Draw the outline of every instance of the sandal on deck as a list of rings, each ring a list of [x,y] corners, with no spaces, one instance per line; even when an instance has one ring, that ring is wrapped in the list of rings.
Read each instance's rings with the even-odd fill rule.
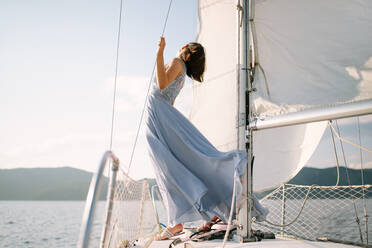
[[[211,230],[212,226],[222,221],[219,217],[215,216],[211,219],[211,221],[210,222],[206,222],[202,225],[197,228],[197,232],[202,232],[202,231],[206,232]]]

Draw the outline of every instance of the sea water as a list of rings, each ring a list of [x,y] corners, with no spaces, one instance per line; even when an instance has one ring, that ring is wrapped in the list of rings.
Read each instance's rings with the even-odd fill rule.
[[[7,247],[15,248],[20,247],[24,248],[33,247],[76,247],[80,229],[85,202],[75,201],[0,201],[0,248]],[[345,228],[344,219],[355,220],[354,212],[348,212],[339,213],[340,219],[329,222],[326,228],[330,237],[337,237]],[[98,247],[98,242],[101,232],[102,222],[102,218],[96,218],[92,230],[92,243],[97,244],[90,247]],[[99,202],[96,209],[97,217],[103,217],[104,213],[104,202]],[[367,199],[367,204],[368,214],[372,217],[372,199]],[[370,232],[369,239],[372,240],[372,219],[371,217],[368,224]],[[363,216],[363,211],[360,211],[359,216],[364,227]],[[353,242],[360,242],[357,236]],[[164,212],[159,214],[164,216]]]
[[[75,201],[0,201],[0,247],[59,247],[75,247],[77,243],[82,216],[85,202]],[[102,212],[101,205],[97,209]],[[103,201],[98,204],[102,205]]]

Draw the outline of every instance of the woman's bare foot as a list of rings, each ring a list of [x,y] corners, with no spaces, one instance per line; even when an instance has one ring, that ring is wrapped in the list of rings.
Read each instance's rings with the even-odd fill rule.
[[[178,224],[172,227],[171,226],[164,229],[162,233],[155,236],[154,240],[158,241],[159,240],[165,240],[170,238],[174,236],[183,230],[183,226],[182,224]]]

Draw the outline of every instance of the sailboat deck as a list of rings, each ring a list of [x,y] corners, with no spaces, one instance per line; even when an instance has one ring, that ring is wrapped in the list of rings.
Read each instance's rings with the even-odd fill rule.
[[[258,248],[273,248],[271,247],[280,248],[337,248],[335,247],[342,248],[346,248],[357,247],[348,245],[334,243],[318,242],[314,241],[294,240],[276,239],[274,240],[264,240],[259,242],[243,243],[244,244],[231,241],[227,242],[225,246],[227,248],[243,248],[247,247]],[[202,248],[222,247],[222,240],[214,240],[216,241],[194,242],[190,241],[183,244],[180,244],[175,247],[186,248],[199,248],[204,247]],[[168,248],[172,240],[166,240],[164,241],[154,241],[148,248]]]

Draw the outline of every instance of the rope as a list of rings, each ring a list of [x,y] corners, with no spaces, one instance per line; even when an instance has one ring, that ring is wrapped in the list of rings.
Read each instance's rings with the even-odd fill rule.
[[[346,157],[344,151],[343,145],[339,128],[337,120],[335,121],[337,130],[340,137],[339,142],[340,140],[341,149],[343,157],[344,163],[346,169],[346,173],[349,186],[350,185],[351,185],[350,177],[349,175],[348,168],[346,160]],[[361,242],[363,243],[363,238],[361,229],[360,225],[360,221],[358,216],[356,206],[355,201],[353,198],[354,214],[355,212],[356,222],[357,222],[359,231],[360,237]]]
[[[135,139],[131,155],[128,167],[127,174],[129,174],[133,159],[137,143],[139,134],[141,127],[145,110],[146,109],[146,105],[148,98],[151,86],[151,82],[154,76],[154,74],[156,66],[156,60],[155,60],[152,72],[148,85],[146,96],[141,114],[139,124],[137,130]],[[161,35],[163,37],[165,32],[166,26],[167,24],[170,11],[173,0],[170,0],[163,28]]]
[[[337,120],[335,121],[337,130],[336,136],[337,134],[340,138],[339,139],[342,153],[345,167],[346,168],[346,172],[348,183],[350,186],[351,184],[350,177],[349,175],[348,168],[346,160],[346,158],[344,150],[341,136],[340,131]]]
[[[117,84],[118,66],[119,62],[119,58],[120,38],[121,30],[122,10],[123,0],[121,0],[120,3],[119,19],[118,34],[117,44],[116,55],[115,68],[114,87],[114,91],[112,107],[111,129],[110,136],[110,150],[112,150],[113,140],[114,126],[115,112],[116,100]]]
[[[151,188],[151,194],[152,202],[155,214],[156,219],[158,226],[158,233],[162,232],[161,231],[161,225],[159,220],[159,216],[155,202],[155,187],[157,187],[157,185],[153,185]]]
[[[372,150],[368,148],[361,145],[356,144],[353,142],[345,138],[341,137],[337,131],[336,131],[332,125],[331,126],[331,127],[335,132],[336,137],[340,140],[345,141],[343,142],[349,143],[349,144],[361,149],[370,153],[372,152]]]
[[[112,151],[113,143],[115,113],[116,105],[117,85],[117,81],[118,69],[119,59],[120,39],[121,32],[122,12],[123,0],[120,1],[119,20],[117,41],[116,54],[115,66],[114,87],[114,91],[112,105],[111,127],[110,134],[110,141],[109,150]],[[108,180],[110,181],[111,174],[110,172],[112,168],[112,160],[110,160],[107,170],[108,170]]]
[[[239,178],[237,176],[237,172],[235,169],[234,177],[233,192],[231,206],[230,213],[228,221],[227,230],[226,230],[222,246],[222,248],[224,248],[228,238],[230,232],[230,228],[232,223],[232,219],[234,206],[236,195],[236,183]]]
[[[258,211],[256,209],[256,212],[263,220],[264,221],[273,226],[280,227],[286,227],[291,225],[296,222],[299,217],[300,217],[303,210],[308,199],[311,189],[317,185],[311,185],[309,188],[302,205],[300,210],[296,217],[290,222],[286,224],[276,224],[269,221]],[[286,184],[283,184],[283,190],[285,185]],[[252,200],[253,204],[254,204],[253,198]]]
[[[308,199],[311,189],[317,185],[311,185],[308,190],[306,194],[305,198],[303,202],[300,210],[295,218],[290,222],[286,224],[276,224],[269,221],[263,216],[261,215],[259,211],[256,211],[257,213],[264,221],[273,226],[280,227],[286,227],[291,225],[297,221],[297,220],[301,215],[301,214],[305,207],[305,205]],[[335,155],[337,164],[337,181],[335,186],[338,186],[340,178],[340,174],[339,161],[338,159],[336,146],[333,133],[334,129],[331,122],[329,121],[328,123],[330,127],[331,136]],[[343,151],[345,163],[346,166],[346,161],[344,152]],[[348,174],[349,184],[350,186],[350,181],[349,174]],[[355,202],[354,204],[354,209],[355,207]],[[284,184],[283,187],[284,189]]]
[[[366,241],[367,246],[369,242],[368,227],[368,217],[366,208],[365,191],[364,187],[362,189],[363,194],[362,195],[363,202],[364,218],[365,225]],[[360,157],[361,173],[361,177],[362,185],[364,186],[364,177],[363,162],[362,149],[359,149],[360,153]],[[360,121],[358,116],[357,118],[357,122],[358,136],[359,144],[361,147],[361,142],[360,125]]]
[[[331,127],[331,121],[328,121],[328,123],[332,139],[333,149],[334,147],[334,152],[336,160],[337,166],[337,178],[336,185],[334,186],[338,186],[339,182],[340,174],[339,163],[337,151],[335,142],[334,137],[333,131]]]
[[[317,187],[319,186],[315,185],[311,185],[309,188],[302,205],[300,210],[296,217],[289,223],[283,225],[281,224],[276,224],[269,221],[258,211],[256,211],[257,213],[263,220],[264,221],[273,226],[280,227],[286,227],[291,225],[295,223],[296,221],[300,216],[304,208],[307,201],[312,188]],[[335,186],[338,186],[339,180],[339,168],[338,171],[338,177],[337,182]],[[336,157],[337,159],[337,153],[335,153]],[[350,184],[349,182],[349,186],[351,186]],[[363,186],[363,190],[364,192],[364,188]],[[355,204],[354,202],[354,206],[355,208]],[[338,163],[338,158],[337,161]],[[332,134],[332,131],[331,132]],[[284,185],[283,186],[284,188]]]
[[[268,83],[265,71],[264,70],[260,63],[257,62],[256,64],[261,71],[263,75],[266,89],[266,93],[267,93],[269,100],[271,100],[271,96]]]

